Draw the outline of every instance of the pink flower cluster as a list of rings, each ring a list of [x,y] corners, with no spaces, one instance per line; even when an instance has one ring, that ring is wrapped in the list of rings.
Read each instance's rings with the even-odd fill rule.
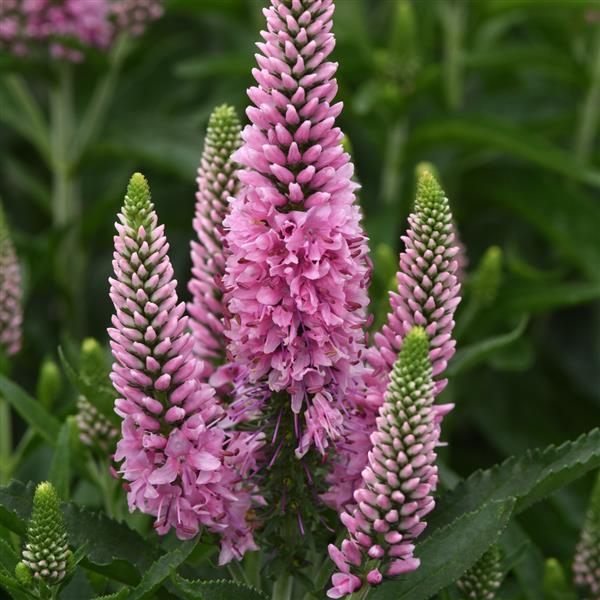
[[[186,306],[190,317],[190,325],[195,341],[194,354],[203,361],[204,369],[201,375],[206,380],[220,366],[214,380],[219,388],[230,382],[237,374],[238,369],[228,363],[224,364],[226,340],[223,334],[224,329],[223,318],[225,311],[223,304],[222,279],[225,272],[225,254],[223,246],[223,221],[228,211],[228,201],[230,196],[238,191],[239,185],[231,155],[239,146],[241,128],[235,110],[228,105],[216,107],[210,117],[197,179],[198,187],[193,225],[198,239],[191,242],[192,275],[188,285],[193,300]]]
[[[407,332],[415,325],[424,327],[430,342],[430,355],[436,380],[435,395],[439,395],[448,381],[440,378],[455,350],[455,341],[452,337],[455,310],[460,301],[460,284],[457,277],[459,248],[456,244],[449,203],[438,183],[429,171],[420,172],[414,212],[409,217],[409,229],[403,239],[406,248],[400,255],[400,268],[397,274],[398,291],[390,293],[391,311],[381,332],[375,333],[374,344],[367,350],[366,357],[369,368],[364,376],[365,388],[364,397],[359,401],[360,407],[347,421],[348,434],[338,445],[337,461],[329,478],[331,486],[323,498],[328,504],[340,510],[352,501],[352,493],[360,483],[360,475],[367,462],[370,433],[374,431],[377,412],[383,401],[392,368]],[[433,406],[438,428],[443,417],[453,408],[451,404]]]
[[[202,367],[193,356],[193,338],[187,330],[188,320],[184,315],[185,305],[178,300],[163,226],[158,225],[146,180],[139,174],[134,174],[130,182],[124,206],[116,226],[114,265],[115,277],[110,279],[110,295],[116,310],[109,333],[114,360],[111,380],[120,397],[115,403],[115,410],[123,419],[121,436],[114,459],[121,463],[120,472],[128,483],[128,501],[131,510],[137,508],[156,517],[155,528],[162,535],[173,527],[181,539],[194,538],[201,526],[222,536],[221,563],[241,557],[246,550],[255,548],[251,528],[246,518],[254,502],[261,500],[245,480],[255,466],[253,460],[261,439],[251,434],[226,432],[219,424],[225,413],[216,400],[214,389],[197,378]]]
[[[33,45],[47,44],[52,57],[78,62],[84,58],[83,48],[90,47],[106,50],[120,30],[125,30],[134,35],[141,33],[148,22],[161,16],[162,10],[161,0],[3,0],[0,4],[0,49],[5,48],[19,56],[25,56]]]
[[[333,543],[329,547],[329,553],[339,570],[332,578],[333,586],[328,593],[329,598],[340,598],[361,588],[364,583],[375,585],[381,583],[384,575],[393,576],[414,570],[419,567],[419,560],[413,556],[414,542],[427,525],[422,519],[436,506],[432,494],[437,486],[436,448],[439,436],[434,407],[434,386],[431,363],[428,354],[427,335],[422,327],[413,327],[405,337],[399,357],[393,368],[385,400],[378,413],[375,432],[370,435],[372,447],[368,454],[368,464],[362,472],[362,483],[353,493],[355,504],[351,511],[341,513],[341,519],[350,534],[339,550]]]
[[[596,482],[591,495],[589,504],[581,534],[576,550],[573,566],[574,579],[576,586],[584,592],[592,595],[589,597],[593,600],[600,597],[600,472],[598,472]]]
[[[22,312],[22,295],[21,272],[16,253],[7,226],[2,208],[0,206],[0,351],[10,356],[18,353],[21,348],[22,326],[23,317]]]
[[[247,367],[251,383],[266,381],[273,392],[286,391],[290,396],[299,439],[297,453],[301,455],[314,445],[321,453],[342,434],[344,403],[360,375],[369,274],[366,238],[360,224],[360,211],[355,201],[352,165],[342,146],[342,133],[335,123],[343,104],[332,104],[338,87],[333,77],[338,66],[326,59],[336,44],[332,32],[333,0],[274,0],[264,11],[267,22],[253,74],[257,84],[247,92],[254,105],[246,110],[252,124],[243,129],[243,145],[233,159],[244,167],[238,174],[243,188],[231,202],[231,213],[226,219],[226,241],[229,253],[224,281],[229,318],[226,329],[231,354],[236,362]],[[304,424],[297,422],[302,413]]]

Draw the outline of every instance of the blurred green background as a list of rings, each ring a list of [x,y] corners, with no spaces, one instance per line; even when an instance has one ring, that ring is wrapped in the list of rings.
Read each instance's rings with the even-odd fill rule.
[[[376,324],[382,321],[413,194],[415,166],[424,160],[434,164],[450,199],[469,261],[464,300],[458,316],[460,359],[444,399],[458,405],[445,424],[445,462],[461,475],[532,447],[562,442],[600,424],[600,146],[597,133],[600,108],[600,3],[588,1],[479,0],[475,1],[338,0],[334,26],[340,98],[346,106],[339,122],[351,145],[376,270],[372,290]],[[22,386],[34,390],[42,358],[55,355],[58,344],[92,335],[104,341],[111,312],[107,279],[111,270],[113,224],[130,174],[139,169],[149,178],[160,219],[166,224],[181,295],[186,299],[196,171],[208,115],[216,103],[231,102],[243,114],[258,33],[264,24],[259,0],[173,0],[166,3],[166,13],[140,39],[107,55],[91,52],[82,65],[57,65],[2,56],[0,69],[0,191],[26,275],[25,348],[15,362],[14,377]],[[544,555],[570,561],[591,480],[591,476],[525,514],[520,523]],[[55,143],[70,157],[59,177],[55,157],[47,157],[36,142],[36,113],[26,98],[41,106],[42,118],[62,112],[62,129],[52,129]],[[479,260],[492,245],[495,249],[482,272]],[[90,107],[101,100],[103,109],[89,121]],[[60,184],[69,189],[68,199],[61,197]]]

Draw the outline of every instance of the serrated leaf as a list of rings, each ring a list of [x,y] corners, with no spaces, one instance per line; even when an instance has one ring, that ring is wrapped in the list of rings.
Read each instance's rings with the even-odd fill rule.
[[[139,573],[145,572],[159,556],[158,548],[151,542],[145,539],[126,525],[112,520],[103,513],[67,502],[62,505],[70,545],[76,548],[86,547],[87,555],[81,565],[130,585],[137,585],[140,579]],[[22,536],[26,528],[26,521],[30,516],[35,485],[31,483],[27,485],[14,480],[9,486],[0,487],[0,524]]]
[[[78,373],[73,366],[69,363],[63,350],[59,347],[58,351],[62,366],[72,386],[113,423],[118,423],[118,418],[113,409],[115,399],[116,395],[112,386],[105,384],[101,384],[96,381],[89,380]]]
[[[226,580],[202,581],[201,580],[191,581],[185,579],[179,576],[175,576],[174,582],[178,590],[186,600],[231,600],[235,598],[235,600],[266,600],[267,596],[255,589],[238,582]]]
[[[523,317],[512,331],[501,335],[491,337],[463,348],[459,349],[449,365],[448,374],[452,376],[467,370],[487,359],[494,352],[507,346],[519,338],[524,331],[528,321],[528,317]]]
[[[0,571],[0,588],[4,588],[10,595],[13,600],[31,600],[32,596],[24,591],[19,583],[15,578]]]
[[[72,436],[73,424],[72,418],[68,418],[61,427],[58,435],[48,479],[53,484],[62,500],[69,500],[69,495],[70,479],[71,473],[70,464],[71,460],[70,455],[70,449]]]
[[[152,565],[144,574],[139,584],[131,593],[128,597],[128,600],[141,600],[147,598],[151,598],[156,589],[167,579],[186,561],[197,545],[199,538],[182,543],[179,547],[162,556],[156,561]]]
[[[455,581],[474,564],[493,543],[497,540],[509,521],[514,505],[514,499],[506,499],[499,502],[489,502],[472,512],[464,514],[444,528],[439,529],[416,547],[416,554],[421,560],[421,568],[396,580],[386,582],[373,590],[369,596],[373,600],[426,600]]]
[[[516,499],[515,513],[517,513],[589,471],[600,466],[600,429],[595,429],[574,441],[567,442],[557,447],[551,446],[543,450],[538,449],[528,452],[520,457],[511,457],[501,464],[484,471],[477,471],[441,498],[430,519],[428,531],[433,532],[436,528],[446,526],[465,512],[476,509],[484,503],[512,498]]]
[[[50,445],[54,445],[60,429],[60,422],[43,408],[43,406],[33,398],[24,390],[19,386],[0,374],[0,392],[3,396],[29,425],[37,431]]]
[[[8,541],[0,538],[0,568],[3,567],[8,573],[12,574],[19,559],[16,553]]]
[[[128,598],[129,590],[126,588],[124,588],[112,594],[94,597],[94,600],[124,600]]]

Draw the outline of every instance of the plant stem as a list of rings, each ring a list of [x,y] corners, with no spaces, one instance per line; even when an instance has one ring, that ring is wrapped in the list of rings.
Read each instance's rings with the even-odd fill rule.
[[[289,600],[292,598],[293,584],[293,579],[288,572],[283,572],[275,582],[273,587],[272,600]]]
[[[592,59],[591,80],[590,85],[583,106],[575,143],[575,150],[577,158],[584,163],[588,162],[592,150],[600,113],[600,27],[596,28],[595,46]]]
[[[54,227],[62,232],[62,242],[57,253],[57,280],[65,292],[64,319],[69,325],[70,333],[77,337],[82,328],[84,319],[83,287],[82,280],[85,267],[85,261],[79,238],[79,219],[81,210],[79,196],[79,183],[74,174],[75,158],[73,150],[75,123],[71,64],[59,63],[57,72],[58,82],[50,96],[51,143],[52,149],[52,217]]]
[[[394,122],[391,129],[388,134],[386,144],[386,149],[382,174],[381,192],[383,204],[387,206],[392,206],[397,203],[400,191],[402,180],[402,173],[401,164],[403,160],[407,134],[407,126],[405,117],[401,117]]]

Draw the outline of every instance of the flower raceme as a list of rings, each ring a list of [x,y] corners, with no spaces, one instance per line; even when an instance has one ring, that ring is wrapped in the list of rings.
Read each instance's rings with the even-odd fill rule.
[[[223,365],[225,354],[225,339],[223,335],[223,316],[225,311],[222,298],[222,279],[225,272],[225,255],[223,245],[223,221],[228,211],[228,198],[238,192],[239,185],[231,155],[239,146],[241,127],[234,109],[226,104],[215,108],[210,117],[197,179],[198,189],[196,196],[195,216],[193,224],[197,237],[191,244],[192,276],[188,284],[192,299],[187,308],[190,319],[190,327],[195,340],[194,352],[197,357],[203,361],[204,369],[201,375],[206,379],[221,365],[216,381],[219,386],[230,382],[236,373],[229,364]]]
[[[422,327],[414,327],[406,334],[398,360],[394,365],[383,405],[379,408],[375,430],[370,437],[372,447],[368,454],[368,463],[362,473],[362,484],[352,493],[356,505],[348,512],[342,512],[341,520],[350,535],[339,548],[329,545],[329,553],[339,570],[332,578],[333,586],[328,592],[329,598],[340,598],[361,588],[366,583],[377,586],[385,575],[393,576],[414,570],[419,567],[419,560],[413,556],[415,540],[427,526],[423,519],[434,507],[435,503],[432,495],[437,486],[436,448],[439,436],[434,407],[434,386],[427,334]]]
[[[331,488],[323,497],[327,503],[339,510],[352,501],[352,492],[360,482],[360,473],[366,464],[370,433],[374,431],[377,412],[383,401],[392,368],[407,332],[415,325],[423,327],[429,340],[436,396],[442,391],[447,381],[440,378],[454,353],[455,341],[452,337],[455,310],[460,301],[460,284],[456,275],[459,264],[456,257],[460,249],[456,246],[449,202],[430,170],[422,169],[418,172],[416,200],[413,213],[409,217],[409,228],[403,239],[406,248],[400,255],[400,263],[397,275],[398,291],[390,293],[391,310],[381,331],[375,334],[373,343],[366,352],[367,369],[364,376],[365,390],[359,409],[348,417],[346,437],[339,443],[334,468],[329,478]],[[444,415],[451,411],[452,405],[440,404],[433,407],[438,428]]]
[[[575,583],[582,591],[590,594],[593,599],[600,597],[600,473],[599,471],[592,494],[579,541],[577,545],[573,568]]]
[[[18,353],[21,347],[22,329],[22,295],[21,272],[16,253],[10,235],[2,207],[0,205],[0,351],[10,355]]]
[[[225,220],[228,256],[225,279],[225,299],[230,316],[226,328],[230,352],[235,362],[248,367],[250,382],[266,381],[273,392],[287,392],[295,419],[298,456],[315,446],[321,453],[343,432],[343,404],[352,393],[360,370],[360,358],[364,345],[369,267],[366,238],[360,224],[360,211],[354,196],[353,167],[342,146],[343,133],[334,124],[343,104],[332,103],[338,89],[334,76],[338,64],[326,60],[336,44],[332,31],[333,0],[274,0],[264,11],[267,22],[253,74],[257,84],[247,91],[253,105],[246,110],[251,124],[242,131],[243,144],[233,157],[242,167],[238,173],[242,188],[231,202],[231,213]]]
[[[114,362],[111,379],[120,397],[115,403],[115,411],[123,418],[122,436],[117,445],[115,460],[122,463],[120,471],[127,483],[130,510],[136,508],[155,517],[155,528],[161,535],[173,528],[181,539],[193,538],[202,526],[222,536],[221,563],[240,556],[255,545],[245,517],[253,501],[253,491],[243,480],[253,466],[253,453],[258,441],[249,434],[228,434],[218,425],[224,411],[216,401],[214,389],[196,378],[201,367],[193,356],[193,339],[187,328],[184,302],[179,304],[163,226],[158,224],[147,182],[140,173],[132,176],[116,228],[114,262],[115,277],[110,279],[110,295],[115,307],[113,326],[109,331]]]
[[[133,35],[142,34],[148,22],[160,17],[163,11],[161,0],[3,0],[0,4],[0,49],[6,49],[18,56],[27,55],[33,47],[47,43],[51,57],[77,62],[83,60],[84,56],[80,48],[94,48],[105,50],[110,46],[119,31],[126,31]]]

